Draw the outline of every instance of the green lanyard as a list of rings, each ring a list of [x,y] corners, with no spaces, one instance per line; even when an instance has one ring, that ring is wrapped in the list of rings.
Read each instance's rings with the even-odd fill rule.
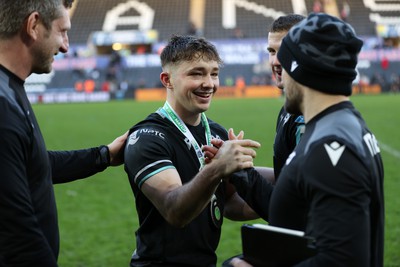
[[[181,133],[182,132],[192,145],[195,151],[200,164],[200,169],[204,168],[205,162],[204,155],[199,144],[197,142],[192,134],[180,117],[176,113],[167,101],[166,101],[163,107],[159,109],[178,129]],[[205,114],[201,112],[201,122],[205,129],[205,134],[207,145],[211,145],[211,134],[209,125]]]

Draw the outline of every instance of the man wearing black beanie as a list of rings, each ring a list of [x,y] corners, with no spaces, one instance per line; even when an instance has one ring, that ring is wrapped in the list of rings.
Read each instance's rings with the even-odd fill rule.
[[[312,13],[304,20],[292,28],[284,39],[278,53],[278,58],[283,68],[283,82],[285,90],[285,107],[289,113],[303,113],[306,125],[305,130],[299,143],[287,161],[283,169],[269,200],[269,224],[276,226],[303,231],[305,235],[315,237],[317,251],[316,255],[295,264],[295,266],[383,266],[384,222],[383,166],[377,140],[368,128],[360,114],[349,100],[351,94],[352,82],[356,76],[357,57],[363,42],[358,38],[350,25],[334,17],[321,13]],[[233,266],[250,266],[243,261],[234,260]]]

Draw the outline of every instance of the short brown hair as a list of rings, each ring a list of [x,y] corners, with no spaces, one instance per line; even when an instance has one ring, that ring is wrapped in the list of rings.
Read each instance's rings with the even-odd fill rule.
[[[36,12],[40,13],[40,19],[45,27],[49,30],[51,27],[51,23],[60,16],[60,7],[63,6],[66,8],[70,8],[72,5],[74,0],[14,0],[0,0],[0,39],[6,39],[16,35],[21,29],[26,19],[31,13]]]
[[[217,62],[221,65],[222,61],[215,46],[204,38],[202,37],[197,37],[189,35],[173,35],[166,46],[163,50],[160,56],[162,68],[170,64],[176,64],[182,61],[190,61],[198,59],[203,58],[207,60],[213,60]]]
[[[289,14],[287,15],[281,16],[279,17],[275,20],[274,21],[271,26],[269,32],[284,32],[289,31],[292,27],[293,26],[301,21],[306,18],[305,16],[297,14]]]

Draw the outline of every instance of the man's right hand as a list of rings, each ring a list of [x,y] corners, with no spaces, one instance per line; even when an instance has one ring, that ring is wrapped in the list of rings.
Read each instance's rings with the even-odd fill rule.
[[[219,148],[223,145],[224,141],[220,139],[215,139],[217,138],[211,140],[211,142],[212,146],[205,145],[202,148],[204,155],[206,164],[211,162],[211,161],[215,156],[217,153]],[[244,134],[243,130],[242,132],[241,130],[237,136],[236,134],[235,136],[234,131],[231,127],[228,132],[229,141],[230,140],[243,140]]]
[[[228,176],[234,172],[239,171],[243,169],[254,167],[253,160],[257,154],[253,148],[259,148],[261,143],[248,139],[243,140],[230,140],[223,142],[221,146],[217,150],[213,149],[208,150],[209,153],[213,155],[206,167],[211,165],[216,166],[216,169],[220,177],[224,177]]]

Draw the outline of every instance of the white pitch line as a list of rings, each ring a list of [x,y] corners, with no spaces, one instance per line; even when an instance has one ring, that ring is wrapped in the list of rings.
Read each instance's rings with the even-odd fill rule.
[[[400,159],[400,151],[397,150],[379,141],[379,147],[386,151],[388,153],[395,157]]]

